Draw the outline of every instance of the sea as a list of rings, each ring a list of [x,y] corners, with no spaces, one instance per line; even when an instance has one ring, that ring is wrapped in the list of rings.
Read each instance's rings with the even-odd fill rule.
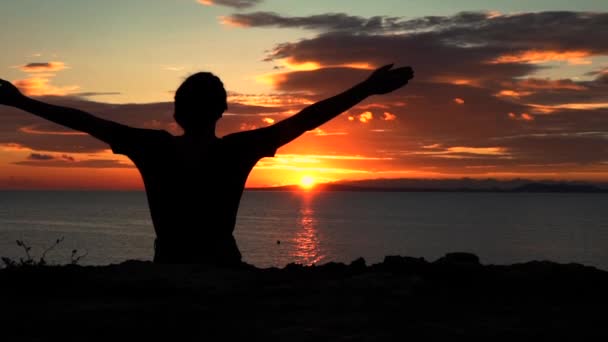
[[[509,264],[540,260],[562,263],[577,263],[608,270],[608,193],[483,193],[461,192],[378,192],[246,191],[242,199],[234,235],[245,262],[262,268],[281,267],[291,263],[320,265],[330,262],[348,263],[363,257],[368,265],[380,262],[388,255],[411,256],[433,261],[450,252],[468,252],[476,254],[483,264]],[[78,191],[0,191],[0,256],[14,260],[41,259],[51,264],[109,265],[131,260],[152,260],[154,233],[144,192]],[[200,229],[205,229],[205,222],[201,222]]]

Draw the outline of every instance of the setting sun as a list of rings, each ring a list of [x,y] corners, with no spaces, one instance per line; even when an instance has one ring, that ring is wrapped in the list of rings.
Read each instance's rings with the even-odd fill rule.
[[[306,175],[308,176],[303,176],[300,181],[300,187],[307,190],[313,188],[315,184],[315,181],[313,177]]]

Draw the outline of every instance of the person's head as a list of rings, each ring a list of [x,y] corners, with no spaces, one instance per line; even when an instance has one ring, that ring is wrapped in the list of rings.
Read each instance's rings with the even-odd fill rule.
[[[214,125],[227,108],[227,95],[222,83],[218,77],[208,72],[200,72],[190,76],[180,85],[175,94],[175,108],[174,117],[177,123],[186,131],[196,130]]]

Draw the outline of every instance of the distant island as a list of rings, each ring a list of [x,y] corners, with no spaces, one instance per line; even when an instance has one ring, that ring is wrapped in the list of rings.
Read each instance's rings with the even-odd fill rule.
[[[315,191],[340,191],[363,192],[488,192],[511,193],[608,193],[608,184],[568,181],[537,181],[522,179],[507,180],[463,178],[459,179],[375,179],[355,181],[346,181],[315,184]],[[274,187],[259,187],[247,188],[248,191],[299,191],[303,189],[298,185],[287,185]]]

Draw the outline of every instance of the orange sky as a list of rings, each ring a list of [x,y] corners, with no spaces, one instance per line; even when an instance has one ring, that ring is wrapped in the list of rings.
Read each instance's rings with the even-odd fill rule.
[[[298,184],[304,176],[317,182],[383,178],[515,178],[608,181],[608,43],[602,33],[607,31],[607,12],[521,12],[514,14],[481,11],[437,16],[432,22],[421,17],[368,17],[361,15],[322,13],[295,17],[276,13],[243,12],[219,14],[207,28],[231,38],[257,34],[264,50],[238,71],[235,66],[216,57],[199,66],[219,75],[229,92],[229,108],[218,124],[218,135],[270,125],[298,112],[306,106],[341,91],[366,78],[372,69],[385,64],[412,65],[417,75],[408,86],[388,95],[371,97],[324,125],[278,150],[276,157],[262,159],[251,173],[247,185],[251,187]],[[25,53],[25,47],[20,55],[4,62],[10,78],[24,93],[52,103],[75,107],[105,118],[133,126],[181,133],[172,120],[172,92],[194,68],[182,68],[177,61],[157,66],[164,71],[143,70],[147,63],[128,62],[132,69],[115,66],[102,76],[85,57],[61,53]],[[142,189],[140,177],[127,157],[112,154],[103,143],[17,110],[0,105],[0,189]],[[97,87],[78,85],[79,75],[81,80],[100,79]],[[112,89],[104,79],[113,76],[121,88]],[[125,102],[130,91],[138,100]],[[273,41],[264,33],[273,32]],[[193,43],[183,40],[184,47]]]

